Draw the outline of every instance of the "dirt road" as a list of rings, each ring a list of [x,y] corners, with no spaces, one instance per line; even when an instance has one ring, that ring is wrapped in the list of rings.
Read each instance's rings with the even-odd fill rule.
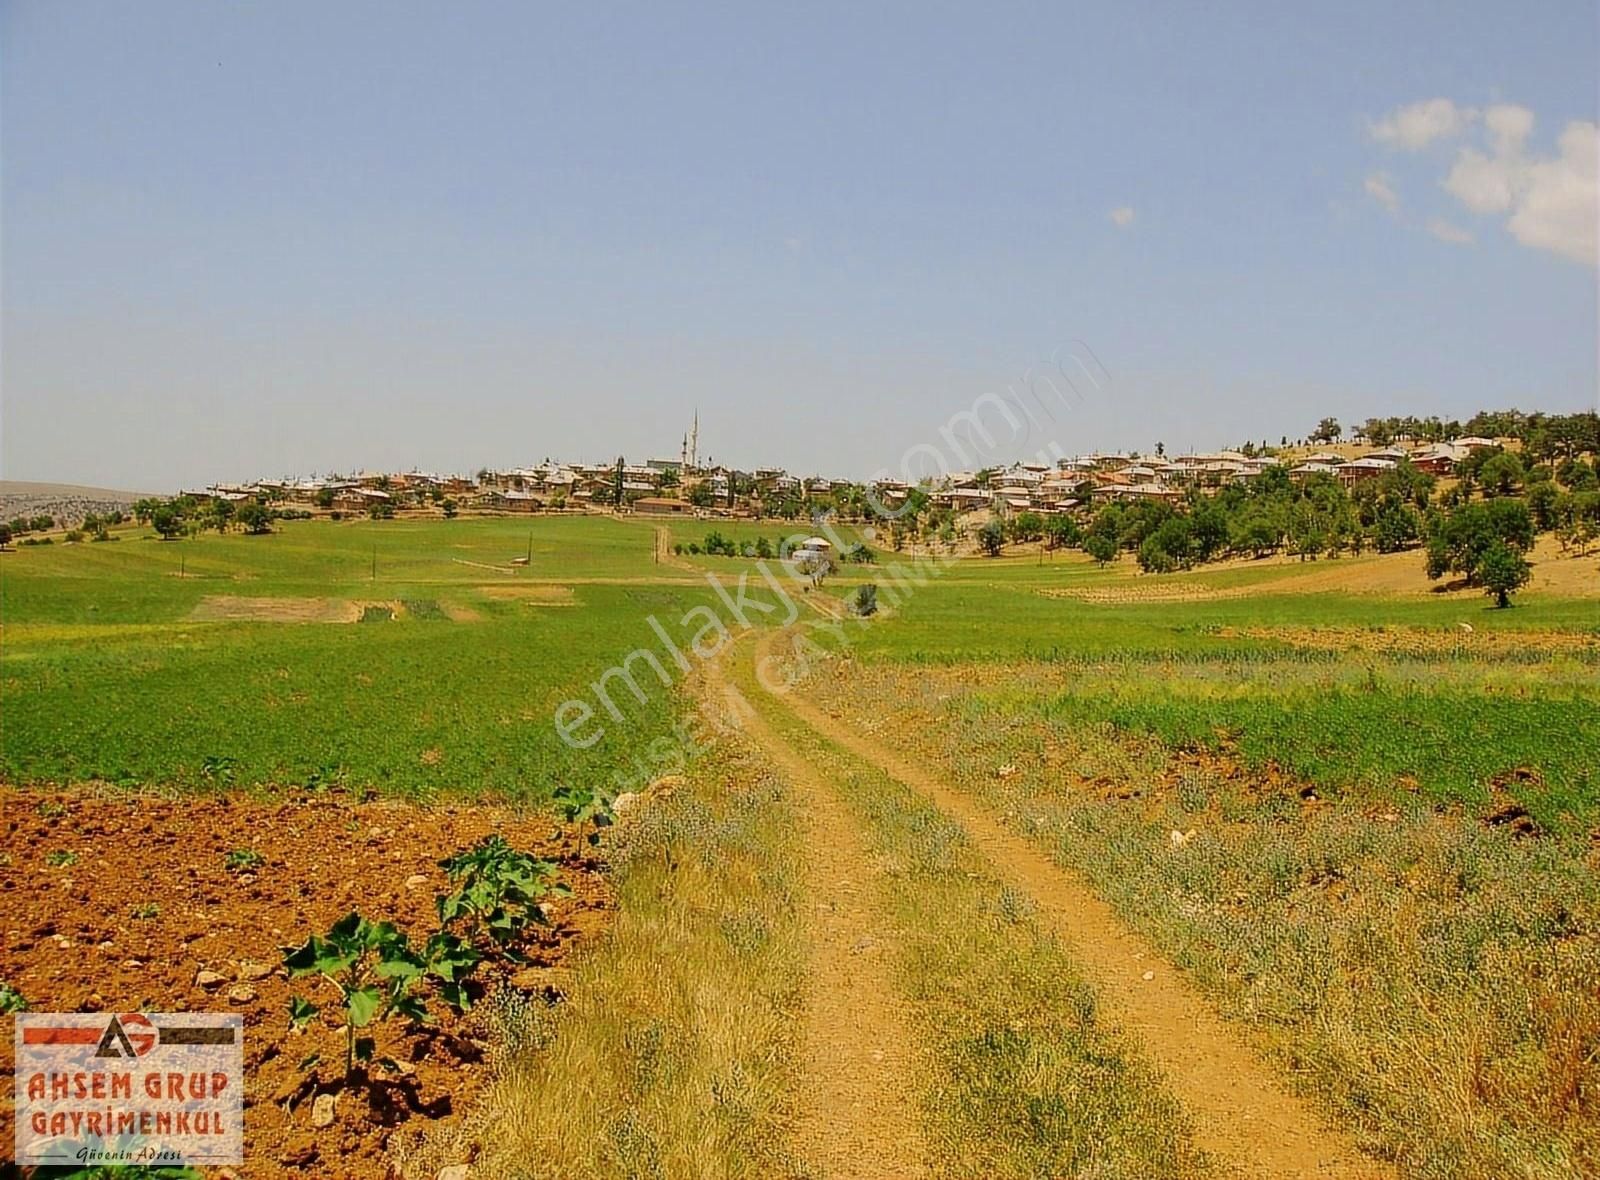
[[[1065,945],[1097,983],[1102,1011],[1136,1036],[1194,1118],[1197,1144],[1245,1176],[1267,1178],[1376,1178],[1393,1176],[1390,1169],[1360,1152],[1350,1137],[1326,1125],[1212,1008],[1192,986],[1141,937],[1126,927],[1083,880],[997,821],[984,807],[916,764],[864,736],[795,692],[769,696],[819,735],[918,792],[962,826],[999,875],[1030,895]],[[850,822],[829,790],[813,784],[808,791],[818,812],[817,838],[848,843]],[[774,730],[755,718],[762,744],[790,772],[804,774],[805,764]],[[771,654],[784,633],[774,633],[764,638],[756,658]]]

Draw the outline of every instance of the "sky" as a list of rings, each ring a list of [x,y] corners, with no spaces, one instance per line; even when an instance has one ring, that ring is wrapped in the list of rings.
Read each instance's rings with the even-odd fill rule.
[[[0,4],[0,476],[157,491],[223,480],[373,468],[465,471],[559,459],[674,457],[697,410],[702,459],[861,477],[949,448],[940,429],[988,395],[1047,388],[1024,432],[996,437],[997,459],[1165,444],[1169,453],[1305,434],[1323,416],[1594,408],[1597,394],[1596,197],[1597,15],[1592,1],[1416,3],[608,5],[8,1]]]

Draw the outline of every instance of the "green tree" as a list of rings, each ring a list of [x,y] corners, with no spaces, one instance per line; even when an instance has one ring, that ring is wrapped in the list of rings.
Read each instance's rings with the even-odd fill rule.
[[[1510,607],[1510,595],[1525,585],[1531,577],[1531,566],[1521,554],[1502,541],[1494,541],[1483,554],[1479,562],[1478,576],[1486,592],[1493,597],[1498,608]]]
[[[1091,531],[1084,541],[1084,550],[1098,563],[1103,566],[1116,558],[1118,551],[1118,545],[1115,537],[1104,532]]]
[[[1081,538],[1081,530],[1074,519],[1066,514],[1058,513],[1045,517],[1044,528],[1044,536],[1047,547],[1052,550],[1070,547],[1077,544]]]
[[[1523,465],[1515,454],[1502,451],[1489,457],[1477,470],[1477,480],[1486,496],[1509,496],[1515,494],[1523,484],[1525,477]]]
[[[1012,519],[1010,526],[1010,535],[1013,540],[1019,542],[1029,542],[1039,540],[1044,534],[1044,519],[1036,512],[1025,510]]]
[[[1330,417],[1324,417],[1318,424],[1310,436],[1311,440],[1315,442],[1330,443],[1342,436],[1342,427],[1336,418]]]
[[[163,504],[151,510],[150,523],[163,540],[175,539],[182,531],[184,526],[184,520],[173,507],[167,504]]]
[[[242,504],[237,511],[237,518],[249,535],[261,535],[271,532],[272,512],[258,500],[250,500]]]
[[[977,539],[980,547],[987,556],[996,557],[1000,555],[1005,545],[1006,535],[1004,526],[999,520],[991,519],[982,526],[977,532]]]

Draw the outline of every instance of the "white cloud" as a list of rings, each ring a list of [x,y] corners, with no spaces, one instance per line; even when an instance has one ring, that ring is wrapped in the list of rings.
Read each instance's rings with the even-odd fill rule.
[[[1558,142],[1556,155],[1543,157],[1526,152],[1526,141],[1533,127],[1533,114],[1521,107],[1492,107],[1485,120],[1493,154],[1463,147],[1443,184],[1467,209],[1480,214],[1509,214],[1505,227],[1521,245],[1547,250],[1592,266],[1597,265],[1597,223],[1600,219],[1600,150],[1597,146],[1597,125],[1589,121],[1569,122]]]
[[[1397,213],[1399,208],[1399,198],[1393,187],[1387,174],[1380,172],[1369,174],[1364,183],[1365,192],[1392,214]]]
[[[1600,129],[1594,121],[1572,121],[1565,127],[1552,154],[1542,154],[1530,144],[1537,119],[1530,108],[1510,103],[1494,103],[1481,110],[1438,97],[1400,107],[1368,127],[1372,139],[1389,147],[1415,152],[1439,140],[1464,138],[1441,185],[1470,213],[1503,217],[1506,230],[1520,244],[1600,267]],[[1400,203],[1392,177],[1376,171],[1365,178],[1365,192],[1394,215]],[[1463,245],[1474,240],[1472,232],[1439,217],[1426,222],[1427,231],[1442,241]]]
[[[1600,130],[1594,122],[1575,121],[1568,124],[1558,142],[1559,155],[1534,162],[1528,167],[1526,187],[1506,227],[1522,245],[1549,250],[1592,266],[1600,265],[1600,231],[1596,231],[1600,218]]]
[[[1484,115],[1484,122],[1497,155],[1520,151],[1533,127],[1535,119],[1533,112],[1525,107],[1509,104],[1498,104],[1488,108]]]
[[[1478,112],[1470,108],[1460,107],[1446,97],[1416,102],[1396,109],[1369,127],[1369,133],[1373,139],[1388,146],[1408,151],[1418,151],[1438,139],[1453,138],[1463,133],[1478,117]]]
[[[1436,238],[1444,242],[1455,245],[1471,245],[1475,240],[1473,235],[1468,231],[1454,224],[1439,218],[1433,218],[1427,224],[1427,232]]]
[[[1120,228],[1124,228],[1131,224],[1135,219],[1136,214],[1133,208],[1126,206],[1113,209],[1109,215],[1109,219]]]

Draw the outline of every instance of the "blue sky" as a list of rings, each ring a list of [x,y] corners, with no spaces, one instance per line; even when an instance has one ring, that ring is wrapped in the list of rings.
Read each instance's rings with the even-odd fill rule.
[[[1592,3],[1279,5],[994,5],[626,6],[84,3],[0,5],[4,476],[156,489],[214,479],[371,466],[464,469],[561,457],[670,455],[698,406],[703,456],[861,475],[889,465],[984,392],[1003,390],[1063,352],[1091,348],[1109,376],[1046,427],[1055,446],[1199,448],[1305,432],[1321,415],[1593,407],[1597,380],[1593,239],[1596,16]]]

